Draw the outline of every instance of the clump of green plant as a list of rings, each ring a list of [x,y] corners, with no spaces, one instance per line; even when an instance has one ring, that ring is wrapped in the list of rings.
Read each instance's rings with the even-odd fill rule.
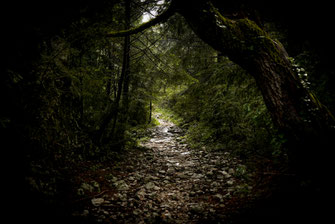
[[[186,90],[176,93],[170,97],[166,104],[178,117],[182,118],[182,125],[187,128],[187,140],[192,147],[199,148],[205,146],[210,149],[217,150],[228,150],[244,159],[253,156],[275,157],[280,154],[281,146],[283,140],[278,137],[275,129],[273,126],[262,97],[252,77],[245,73],[245,71],[227,59],[219,63],[215,63],[211,66],[199,71],[198,76],[199,81],[189,86]]]

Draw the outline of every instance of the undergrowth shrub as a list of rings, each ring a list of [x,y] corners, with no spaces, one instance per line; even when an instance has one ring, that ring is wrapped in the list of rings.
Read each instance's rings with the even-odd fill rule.
[[[273,125],[260,93],[253,78],[247,74],[241,68],[229,61],[225,60],[201,71],[199,78],[199,82],[195,82],[183,91],[171,95],[163,104],[166,108],[170,108],[177,116],[183,119],[182,125],[187,129],[187,137],[188,141],[192,147],[199,148],[203,147],[214,150],[229,150],[241,158],[248,158],[257,156],[274,159],[285,154],[282,149],[282,144],[284,140],[277,136],[277,132]]]

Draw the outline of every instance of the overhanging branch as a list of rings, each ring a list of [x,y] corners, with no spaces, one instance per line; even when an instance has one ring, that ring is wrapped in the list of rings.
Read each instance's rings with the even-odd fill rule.
[[[164,12],[153,19],[136,27],[127,30],[117,31],[113,31],[107,34],[107,37],[122,37],[132,35],[143,31],[157,24],[164,22],[172,16],[176,11],[174,5],[170,5],[170,7],[165,11]]]

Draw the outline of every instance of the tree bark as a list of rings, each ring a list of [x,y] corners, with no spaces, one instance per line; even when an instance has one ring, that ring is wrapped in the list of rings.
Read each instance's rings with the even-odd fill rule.
[[[260,28],[252,21],[246,18],[237,20],[232,20],[225,18],[215,6],[209,1],[202,0],[194,1],[187,1],[187,0],[178,5],[178,11],[186,20],[195,33],[203,40],[215,49],[225,54],[233,61],[248,71],[254,77],[259,88],[262,94],[266,105],[271,115],[273,121],[279,129],[287,138],[290,158],[296,169],[305,173],[311,171],[310,164],[313,161],[321,165],[329,151],[330,147],[334,145],[332,139],[334,135],[333,121],[331,116],[324,109],[307,89],[303,87],[300,80],[293,67],[284,48],[277,40],[273,40],[267,33]],[[316,152],[316,149],[322,150],[322,152]]]
[[[152,98],[150,98],[149,109],[149,119],[148,124],[150,124],[152,120]],[[149,96],[152,97],[152,96],[153,95]]]
[[[129,104],[129,95],[130,75],[130,36],[126,36],[125,43],[125,53],[124,51],[125,56],[124,61],[125,59],[124,83],[122,97],[122,112],[123,110],[122,123],[124,123],[124,125],[127,121],[127,117]],[[131,20],[131,0],[126,0],[125,3],[125,25],[126,29],[130,28],[131,23],[130,18]]]
[[[109,123],[113,120],[111,132],[113,138],[115,131],[119,113],[120,109],[120,103],[122,94],[126,101],[128,101],[129,76],[130,44],[130,36],[128,35],[124,37],[123,56],[122,68],[118,84],[115,100],[108,111],[104,118],[103,118],[96,135],[96,142],[100,144],[102,140]],[[125,5],[125,29],[129,29],[130,25],[130,0],[126,0]]]
[[[112,58],[112,54],[113,46],[111,43],[111,46],[107,49],[108,51],[109,66],[110,72],[109,76],[107,80],[106,87],[106,96],[109,97],[110,97],[111,93],[112,82],[113,78],[114,68],[114,62]]]
[[[218,10],[211,4],[206,1],[194,1],[200,4],[187,9],[181,8],[179,12],[184,16],[191,27],[198,36],[215,49],[225,54],[233,61],[245,69],[254,76],[259,88],[260,88],[267,106],[272,115],[274,122],[282,129],[287,129],[290,125],[288,120],[300,122],[299,109],[293,108],[304,94],[302,86],[294,76],[290,63],[287,59],[283,49],[278,43],[274,41],[262,30],[254,23],[247,19],[242,19],[235,21],[227,19],[220,14]]]
[[[129,78],[130,70],[130,35],[126,35],[124,41],[123,63],[122,70],[122,76],[123,88],[119,88],[118,90],[117,97],[118,101],[113,122],[111,133],[112,136],[115,136],[116,123],[117,123],[119,113],[120,109],[120,100],[122,94],[122,107],[123,111],[121,119],[121,121],[123,124],[126,122],[126,118],[128,109],[129,100],[128,95],[129,90],[129,86],[130,76]],[[126,0],[125,3],[125,29],[129,29],[130,27],[130,14],[131,0]],[[124,132],[123,127],[120,128],[122,128],[121,132]]]

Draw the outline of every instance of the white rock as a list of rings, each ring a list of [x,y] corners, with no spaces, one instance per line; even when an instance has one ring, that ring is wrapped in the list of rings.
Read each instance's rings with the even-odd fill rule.
[[[217,194],[213,196],[215,197],[214,198],[218,199],[221,203],[223,200],[223,196],[221,194]]]
[[[93,205],[97,207],[98,206],[100,206],[103,202],[104,204],[104,199],[102,198],[93,198],[91,201]]]
[[[139,190],[136,194],[136,197],[141,200],[144,200],[145,198],[146,193],[144,189]]]
[[[226,178],[230,178],[232,176],[230,174],[225,171],[221,171],[221,172]]]
[[[227,182],[228,185],[233,185],[234,183],[234,181],[232,180],[230,180],[228,181]]]
[[[124,180],[121,180],[115,183],[114,184],[115,187],[120,191],[125,191],[129,190],[129,187]]]
[[[153,182],[148,182],[145,186],[146,189],[149,190],[154,189],[155,185]]]
[[[87,183],[82,183],[81,187],[79,187],[85,191],[93,192],[94,191],[94,187],[91,185]]]
[[[229,174],[234,174],[235,172],[236,171],[232,168],[231,167],[228,171]]]
[[[84,216],[88,216],[89,214],[89,210],[83,210],[82,214],[80,215]]]
[[[220,172],[224,175],[225,175],[229,174],[225,171],[222,171]]]
[[[167,171],[168,174],[172,174],[176,172],[176,170],[174,168],[170,167],[169,167]]]

